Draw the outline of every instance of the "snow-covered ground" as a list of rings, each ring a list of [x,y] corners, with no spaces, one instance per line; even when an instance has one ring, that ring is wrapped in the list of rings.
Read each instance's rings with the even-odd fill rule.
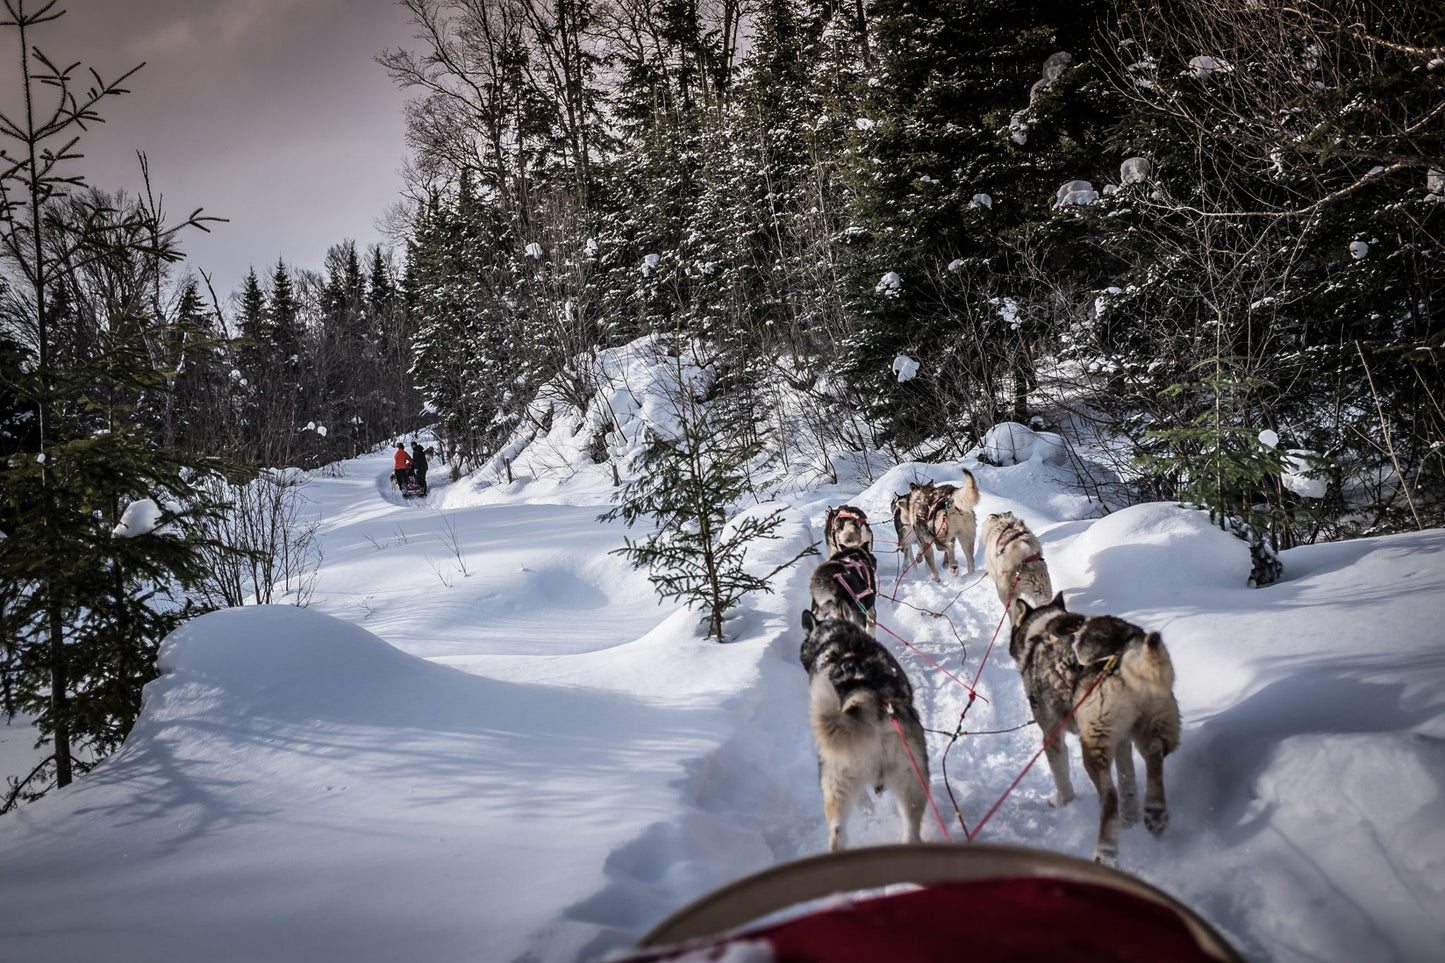
[[[324,561],[309,608],[257,607],[210,614],[171,636],[127,746],[76,785],[0,819],[0,960],[571,961],[625,947],[670,911],[737,876],[826,848],[798,649],[810,559],[776,577],[774,594],[751,598],[729,623],[730,645],[704,641],[696,615],[657,602],[645,578],[614,554],[624,530],[595,520],[610,496],[610,478],[560,426],[545,443],[546,479],[519,447],[511,485],[434,478],[428,501],[406,505],[386,488],[387,454],[362,457],[312,479],[305,490],[323,524]],[[1285,581],[1249,590],[1246,547],[1195,514],[1167,505],[1142,505],[1103,517],[1039,459],[1001,469],[967,462],[984,492],[978,514],[1013,509],[1040,534],[1055,582],[1075,610],[1114,613],[1162,631],[1177,669],[1184,744],[1165,764],[1172,821],[1160,840],[1135,827],[1121,835],[1121,865],[1197,908],[1255,961],[1445,960],[1445,531],[1299,548],[1285,554]],[[936,584],[914,568],[880,609],[881,622],[961,678],[979,673],[979,695],[948,758],[948,779],[972,827],[1034,754],[1040,742],[1003,637],[978,671],[1003,610],[991,585],[965,575]],[[897,465],[878,476],[790,492],[780,540],[759,545],[749,563],[764,567],[817,540],[826,506],[851,502],[874,518],[887,590],[897,577],[886,501],[914,478],[955,478],[963,465]],[[1075,803],[1053,811],[1046,766],[1035,766],[978,837],[1090,855],[1098,807],[1074,750]],[[960,685],[882,633],[912,677],[925,726],[952,732],[968,696]],[[893,841],[899,832],[891,804],[854,820],[853,844]],[[929,735],[932,793],[950,813],[939,759],[949,736]]]

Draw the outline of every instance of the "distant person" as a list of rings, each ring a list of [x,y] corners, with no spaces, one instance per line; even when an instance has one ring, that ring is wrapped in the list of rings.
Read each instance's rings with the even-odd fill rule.
[[[426,477],[428,465],[425,452],[419,442],[413,442],[411,453],[411,471],[417,482],[419,490],[424,495],[427,491],[427,484]]]
[[[412,458],[406,451],[404,443],[398,442],[394,455],[394,471],[393,475],[395,487],[404,492],[411,472]]]

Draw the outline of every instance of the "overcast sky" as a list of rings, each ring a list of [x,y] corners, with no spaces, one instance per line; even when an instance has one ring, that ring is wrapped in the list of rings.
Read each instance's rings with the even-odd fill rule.
[[[147,65],[127,84],[132,93],[110,101],[103,111],[106,122],[83,136],[80,170],[94,187],[134,190],[139,184],[137,149],[149,157],[152,181],[174,219],[198,207],[230,221],[183,237],[190,263],[210,273],[223,300],[239,284],[251,264],[264,277],[280,257],[297,266],[320,268],[328,246],[350,237],[363,247],[380,239],[375,222],[400,196],[405,153],[402,110],[405,98],[374,59],[384,48],[406,45],[412,35],[404,11],[391,0],[60,0],[66,17],[33,30],[30,41],[58,63],[84,62],[108,79],[141,62]],[[19,85],[16,31],[0,31],[0,87],[7,110]]]

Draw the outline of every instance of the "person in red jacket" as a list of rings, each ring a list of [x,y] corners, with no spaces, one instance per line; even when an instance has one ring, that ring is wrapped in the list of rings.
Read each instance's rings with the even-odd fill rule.
[[[403,443],[398,442],[394,455],[394,471],[393,476],[396,488],[404,492],[411,472],[412,458],[407,452]]]

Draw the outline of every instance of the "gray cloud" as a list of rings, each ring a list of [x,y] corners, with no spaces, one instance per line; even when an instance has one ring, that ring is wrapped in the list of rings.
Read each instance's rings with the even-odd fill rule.
[[[237,286],[251,264],[263,275],[279,256],[300,267],[319,267],[329,245],[350,237],[363,246],[379,239],[374,223],[399,196],[405,151],[402,109],[405,99],[373,59],[383,48],[404,44],[411,35],[404,13],[392,0],[65,0],[66,18],[36,30],[30,39],[57,62],[82,61],[108,79],[143,61],[147,64],[128,84],[131,94],[111,102],[103,112],[106,121],[84,137],[80,146],[86,157],[77,167],[95,187],[134,190],[141,184],[135,151],[147,152],[154,184],[174,217],[198,208],[231,220],[208,235],[193,233],[183,241],[193,265],[211,274],[222,297]],[[0,78],[16,76],[14,47],[0,50]]]

